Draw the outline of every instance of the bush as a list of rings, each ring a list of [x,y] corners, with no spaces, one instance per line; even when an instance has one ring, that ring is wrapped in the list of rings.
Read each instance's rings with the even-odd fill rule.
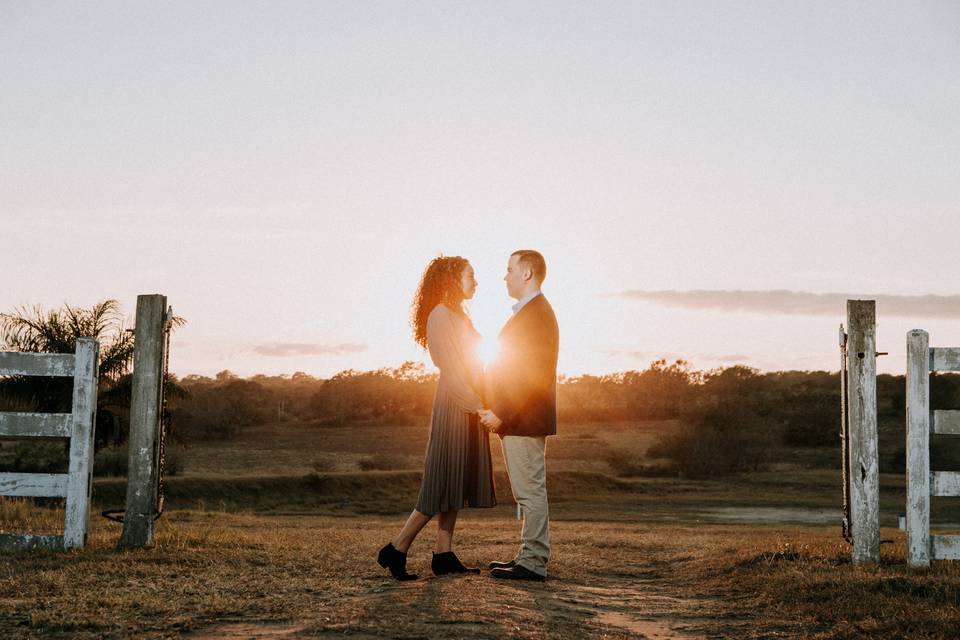
[[[812,447],[836,445],[839,439],[840,421],[840,392],[817,392],[792,397],[783,402],[783,418],[785,423],[784,442],[790,446]]]
[[[772,449],[775,439],[766,419],[740,402],[727,401],[705,410],[687,426],[673,433],[662,436],[646,453],[650,457],[670,459],[679,474],[688,477],[705,477],[765,469],[772,457]]]

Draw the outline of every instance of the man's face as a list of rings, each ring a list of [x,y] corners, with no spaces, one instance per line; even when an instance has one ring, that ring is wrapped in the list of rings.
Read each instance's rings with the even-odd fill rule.
[[[516,299],[521,299],[526,281],[524,277],[526,269],[520,262],[519,256],[514,255],[509,258],[506,274],[504,278],[507,288],[507,292],[510,297]]]

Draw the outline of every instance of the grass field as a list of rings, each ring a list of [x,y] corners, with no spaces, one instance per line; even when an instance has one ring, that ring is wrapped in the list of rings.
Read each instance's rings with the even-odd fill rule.
[[[433,527],[413,545],[409,565],[422,579],[396,584],[374,563],[375,551],[395,532],[416,496],[426,431],[415,427],[316,427],[292,424],[254,428],[233,442],[194,445],[184,451],[185,473],[168,481],[168,513],[159,521],[156,548],[132,552],[114,551],[121,527],[95,516],[89,545],[79,552],[10,554],[0,558],[0,638],[184,637],[189,638],[385,637],[658,638],[670,637],[953,638],[960,619],[960,571],[947,562],[919,572],[905,568],[903,533],[893,528],[903,504],[902,479],[883,477],[883,561],[879,567],[855,567],[849,563],[849,548],[839,535],[840,473],[822,466],[828,452],[806,452],[770,471],[708,481],[622,475],[624,455],[643,463],[646,447],[670,422],[634,425],[568,425],[547,444],[553,551],[546,584],[503,583],[487,576],[435,578],[428,573]],[[499,507],[464,512],[458,525],[458,553],[470,565],[513,556],[519,526],[495,441]],[[0,500],[0,522],[6,530],[58,531],[62,510]],[[124,485],[121,479],[100,479],[94,488],[98,508],[122,505]],[[955,506],[944,500],[935,505],[934,522],[960,522]]]

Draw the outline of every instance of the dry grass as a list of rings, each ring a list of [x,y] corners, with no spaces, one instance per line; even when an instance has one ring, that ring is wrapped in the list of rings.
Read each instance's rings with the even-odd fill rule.
[[[884,564],[866,569],[848,564],[849,551],[833,529],[612,523],[556,520],[552,527],[551,579],[545,584],[498,582],[488,576],[428,578],[431,528],[411,550],[410,568],[421,573],[421,581],[395,583],[373,562],[376,550],[401,522],[397,517],[270,517],[184,510],[160,520],[155,550],[114,552],[118,527],[96,521],[90,545],[81,552],[10,555],[0,567],[0,636],[5,638],[194,637],[241,637],[290,631],[290,637],[352,636],[356,637],[621,638],[670,633],[673,637],[949,638],[960,621],[960,570],[942,563],[927,571],[909,571],[903,563],[903,540],[899,532],[884,531],[897,542],[884,548]],[[459,554],[470,564],[509,556],[514,549],[517,522],[499,510],[466,513],[460,525]]]
[[[547,584],[507,583],[481,577],[433,578],[428,575],[431,530],[412,548],[410,565],[425,579],[403,584],[390,580],[374,561],[376,550],[392,535],[417,497],[419,470],[398,470],[422,454],[427,440],[425,427],[309,428],[303,425],[275,425],[252,430],[234,442],[190,447],[186,475],[168,479],[168,514],[158,522],[157,547],[148,551],[116,552],[120,526],[95,517],[88,548],[70,553],[33,552],[0,556],[0,638],[320,637],[633,638],[648,637],[953,638],[960,619],[960,568],[945,562],[921,572],[905,567],[903,533],[885,528],[884,562],[878,567],[853,567],[837,526],[758,525],[763,519],[825,513],[825,524],[839,521],[839,473],[798,465],[711,481],[621,476],[609,460],[645,460],[644,449],[669,423],[637,425],[568,425],[547,445],[553,552]],[[465,562],[477,564],[513,556],[518,529],[497,443],[493,441],[500,507],[463,513],[458,530],[458,551]],[[0,499],[0,530],[60,533],[63,508],[38,508],[23,500]],[[902,477],[882,476],[881,523],[892,526],[904,503]],[[95,485],[96,508],[123,506],[126,485],[120,479],[101,479]],[[957,502],[938,498],[933,505],[933,522],[960,522]],[[387,470],[359,471],[361,460],[377,456]],[[744,517],[753,524],[724,524],[733,517]]]

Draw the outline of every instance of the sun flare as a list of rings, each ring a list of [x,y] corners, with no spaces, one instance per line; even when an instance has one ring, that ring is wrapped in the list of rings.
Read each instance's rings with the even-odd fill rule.
[[[478,347],[478,354],[481,361],[484,365],[484,367],[489,367],[496,359],[499,350],[497,340],[493,338],[483,338]]]

